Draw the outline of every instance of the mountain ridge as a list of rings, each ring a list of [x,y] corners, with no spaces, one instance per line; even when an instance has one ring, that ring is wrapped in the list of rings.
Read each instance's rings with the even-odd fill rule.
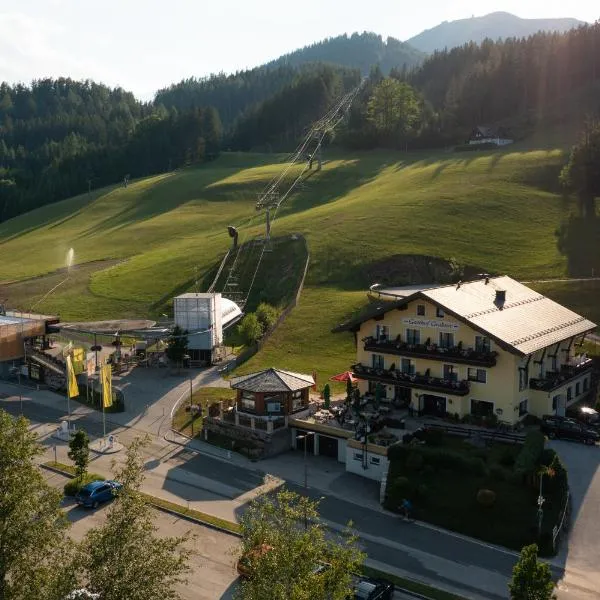
[[[481,43],[486,38],[494,40],[511,37],[527,37],[541,31],[562,33],[586,23],[575,18],[536,18],[526,19],[507,12],[497,11],[478,17],[474,17],[443,22],[433,28],[427,29],[404,42],[422,52],[431,53],[437,50],[459,46],[469,42]]]

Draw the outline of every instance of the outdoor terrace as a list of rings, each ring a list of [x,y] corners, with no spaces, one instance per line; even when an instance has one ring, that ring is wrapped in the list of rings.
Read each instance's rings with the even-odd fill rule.
[[[497,352],[493,351],[482,351],[469,348],[464,348],[460,345],[449,348],[440,347],[435,344],[410,344],[401,340],[379,339],[372,337],[368,337],[364,339],[364,349],[367,351],[435,360],[446,361],[450,360],[455,363],[486,367],[491,367],[496,365]]]
[[[531,378],[529,384],[531,389],[543,391],[551,391],[558,388],[572,380],[573,380],[585,373],[591,371],[592,367],[592,359],[586,359],[575,365],[563,365],[559,371],[549,371],[544,378]]]
[[[468,380],[459,380],[455,381],[434,377],[428,375],[404,373],[396,369],[392,370],[388,370],[366,366],[359,363],[352,366],[353,373],[360,379],[363,379],[382,382],[391,385],[400,385],[435,392],[440,392],[458,396],[463,396],[469,394],[470,386]]]

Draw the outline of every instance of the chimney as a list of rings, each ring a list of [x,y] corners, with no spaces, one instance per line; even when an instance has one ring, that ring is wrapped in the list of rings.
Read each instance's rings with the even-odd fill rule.
[[[502,305],[505,303],[506,297],[506,291],[504,290],[496,290],[495,301],[496,305]]]

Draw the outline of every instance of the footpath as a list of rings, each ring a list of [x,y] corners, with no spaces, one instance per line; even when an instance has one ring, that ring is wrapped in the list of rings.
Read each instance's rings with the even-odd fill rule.
[[[277,458],[257,462],[197,440],[190,440],[171,431],[162,418],[163,407],[151,409],[149,418],[142,412],[128,425],[113,423],[113,415],[107,415],[107,433],[114,434],[124,446],[144,433],[145,420],[155,422],[149,445],[144,452],[146,475],[143,491],[155,497],[234,523],[252,498],[285,482],[290,489],[305,493],[319,500],[321,517],[333,532],[340,532],[350,522],[369,558],[368,564],[385,571],[422,582],[473,600],[499,600],[507,598],[507,583],[517,557],[516,553],[422,523],[406,524],[383,509],[378,500],[378,484],[345,472],[342,465],[323,457],[308,457],[309,486],[303,487],[304,465],[301,453],[291,452]],[[43,461],[57,460],[68,464],[66,443],[51,437],[65,415],[66,400],[50,392],[28,391],[24,395],[23,412],[32,422],[47,449]],[[92,439],[103,436],[102,414],[78,404],[72,413],[73,422],[86,430]],[[125,457],[122,452],[111,455],[96,454],[90,464],[90,470],[106,477],[112,476],[112,463]],[[0,401],[0,406],[14,414],[20,413],[19,400],[14,387],[0,384],[0,392],[10,397]],[[557,578],[562,576],[561,564],[553,564]],[[170,394],[173,404],[179,391],[175,390]],[[561,594],[559,598],[577,598]],[[156,415],[161,424],[156,426]]]

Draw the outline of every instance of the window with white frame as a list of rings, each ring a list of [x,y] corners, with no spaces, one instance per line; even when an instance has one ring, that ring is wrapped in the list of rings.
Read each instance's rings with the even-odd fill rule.
[[[420,331],[417,329],[406,328],[406,342],[409,344],[416,345],[420,344]]]
[[[458,375],[456,370],[455,365],[449,364],[443,364],[443,379],[449,381],[457,381]]]
[[[363,458],[363,454],[358,452],[355,452],[353,455],[353,460],[362,462]]]
[[[282,412],[282,399],[280,394],[264,395],[264,403],[267,413],[277,414]]]
[[[526,399],[519,403],[519,416],[523,416],[527,414],[528,412],[528,400]]]
[[[417,316],[425,316],[426,314],[426,310],[425,305],[421,304],[417,305],[417,310],[416,312]]]
[[[436,315],[438,318],[442,318],[445,317],[445,313],[443,309],[439,307],[437,307],[436,310]]]
[[[467,373],[467,380],[482,383],[486,383],[487,379],[487,373],[485,369],[473,368],[469,367]]]
[[[415,370],[416,366],[414,362],[409,359],[403,358],[401,360],[401,372],[406,374],[410,374],[411,375],[415,373]]]
[[[588,379],[586,376],[583,381],[583,389],[585,393],[588,389],[589,383],[588,384]]]
[[[573,400],[572,399],[573,395],[573,391],[571,386],[570,385],[567,389],[567,401]]]
[[[375,336],[377,341],[382,342],[388,341],[389,337],[389,327],[385,325],[377,325],[376,328],[376,336]]]
[[[372,456],[370,458],[370,463],[373,465],[379,465],[380,463],[380,457],[376,457]]]
[[[302,408],[302,390],[300,390],[292,392],[292,411],[296,411]]]
[[[523,390],[527,389],[528,385],[529,377],[529,371],[528,367],[520,367],[519,370],[519,391],[523,391]]]
[[[256,409],[256,405],[255,394],[251,392],[246,391],[242,391],[241,398],[241,405],[242,409],[254,412]]]
[[[384,369],[384,356],[379,354],[372,354],[372,367],[375,369]]]
[[[580,395],[581,391],[581,383],[579,382],[576,383],[576,388],[575,395],[578,396]]]
[[[483,336],[475,336],[475,350],[478,352],[491,352],[491,341],[489,337]]]
[[[439,332],[439,345],[441,348],[445,348],[449,349],[454,347],[454,334],[447,332]]]

